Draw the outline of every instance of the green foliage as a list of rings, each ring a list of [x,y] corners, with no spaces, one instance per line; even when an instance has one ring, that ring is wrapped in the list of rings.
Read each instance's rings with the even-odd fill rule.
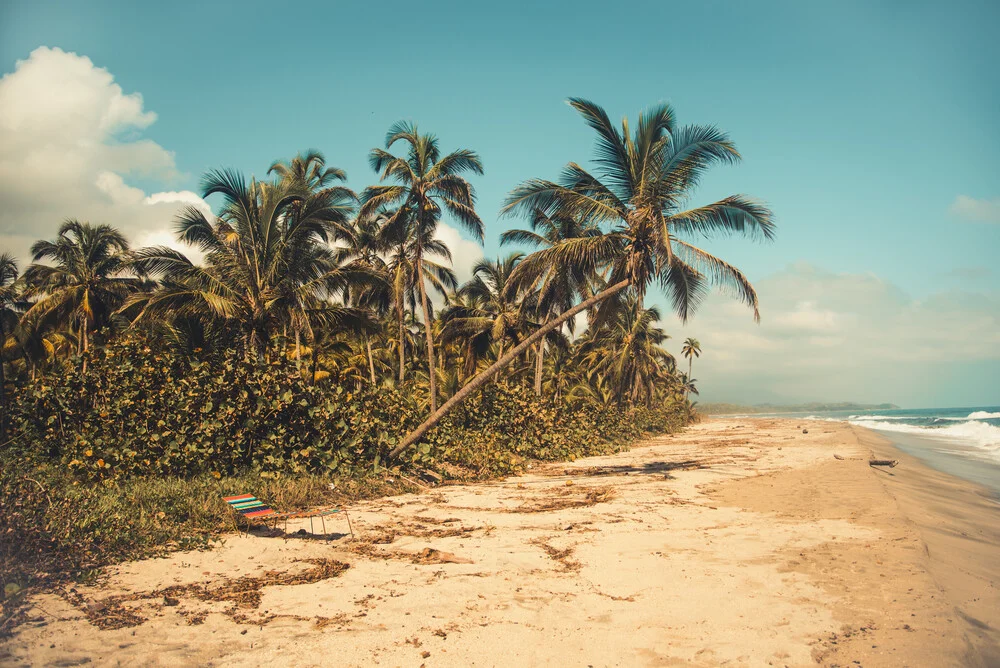
[[[309,385],[285,357],[271,363],[225,355],[194,362],[155,349],[140,336],[123,336],[93,354],[87,375],[71,369],[20,388],[11,405],[11,423],[19,459],[45,466],[56,462],[79,480],[96,481],[123,477],[211,475],[221,479],[250,469],[267,478],[303,474],[347,474],[356,469],[371,469],[424,414],[419,389],[368,388],[350,392],[342,386]],[[680,403],[653,409],[566,403],[537,397],[524,387],[502,383],[491,385],[444,421],[412,455],[411,463],[434,468],[439,462],[458,466],[477,476],[516,472],[532,459],[558,460],[614,451],[648,430],[672,430],[679,427]]]
[[[122,337],[93,355],[91,370],[85,375],[69,368],[59,377],[49,377],[20,389],[11,408],[11,422],[26,457],[45,462],[56,460],[80,478],[96,480],[119,476],[216,474],[229,475],[244,469],[256,469],[267,475],[333,472],[360,462],[370,462],[393,443],[399,427],[416,407],[392,390],[351,392],[341,387],[309,386],[295,370],[294,364],[282,358],[272,363],[228,355],[203,361],[186,361],[168,353],[157,352],[140,337]]]
[[[480,394],[454,410],[407,455],[413,462],[433,466],[441,462],[457,466],[476,476],[493,476],[517,473],[533,460],[553,461],[568,460],[620,451],[645,433],[678,431],[686,422],[680,403],[671,402],[655,409],[640,407],[625,409],[588,404],[572,406],[566,403],[536,397],[527,387],[500,382],[486,387]]]

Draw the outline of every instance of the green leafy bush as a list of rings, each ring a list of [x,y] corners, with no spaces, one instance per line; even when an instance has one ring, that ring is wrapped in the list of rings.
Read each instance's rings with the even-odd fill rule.
[[[309,385],[286,358],[271,363],[228,356],[194,363],[156,350],[139,338],[125,337],[95,354],[86,375],[74,369],[21,388],[15,395],[10,420],[21,459],[46,465],[57,463],[80,479],[95,481],[120,477],[213,475],[218,478],[251,469],[265,476],[347,473],[357,468],[368,470],[385,459],[392,446],[424,417],[419,388],[346,390],[343,386]],[[440,463],[462,467],[470,475],[500,475],[515,472],[531,460],[560,460],[615,451],[647,431],[674,431],[684,423],[683,405],[671,404],[653,409],[626,409],[540,399],[524,386],[495,383],[451,413],[414,449],[404,455],[408,463],[432,467]]]

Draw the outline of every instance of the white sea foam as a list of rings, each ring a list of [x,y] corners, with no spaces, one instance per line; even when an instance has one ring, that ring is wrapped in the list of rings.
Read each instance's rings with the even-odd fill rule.
[[[867,428],[883,431],[907,433],[937,440],[947,440],[964,444],[984,451],[996,459],[1000,459],[1000,428],[980,421],[970,421],[943,427],[926,427],[890,422],[860,420],[851,422]]]
[[[848,418],[849,421],[860,420],[867,421],[896,420],[917,419],[921,419],[916,416],[893,416],[871,415],[853,415]]]
[[[1000,419],[1000,412],[976,411],[968,415],[966,419],[974,420],[989,419]]]

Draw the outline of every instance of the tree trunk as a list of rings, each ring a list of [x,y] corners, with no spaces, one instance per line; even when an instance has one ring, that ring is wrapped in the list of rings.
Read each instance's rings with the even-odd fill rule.
[[[318,348],[314,340],[312,355],[311,366],[311,370],[310,385],[316,385],[316,374],[318,370],[319,354]]]
[[[366,345],[367,353],[370,375],[370,379],[373,386],[376,384],[376,376],[374,363],[373,358],[371,342],[369,337],[366,337]]]
[[[430,312],[423,275],[422,262],[422,258],[418,256],[416,262],[417,267],[419,288],[424,319],[427,348],[429,379],[430,405],[430,411],[432,415],[437,411],[436,376],[436,370],[434,354],[434,344],[432,330],[432,324]]]
[[[689,371],[687,379],[687,385],[689,385],[691,380],[692,367],[693,361],[693,357],[689,356]],[[685,389],[685,396],[686,398],[690,395],[686,386]]]
[[[481,387],[492,377],[508,365],[536,342],[540,340],[549,332],[555,329],[575,315],[612,296],[629,286],[629,280],[626,279],[606,289],[565,312],[557,318],[549,322],[508,352],[495,363],[475,377],[446,402],[415,430],[406,436],[403,440],[389,455],[394,458],[418,441],[452,409]]]
[[[538,345],[536,355],[536,360],[534,382],[534,389],[536,396],[541,396],[542,390],[543,361],[544,357],[544,340],[538,342]]]
[[[87,369],[87,353],[89,352],[88,337],[88,325],[85,319],[83,324],[82,333],[82,352],[83,356],[82,373],[86,375]]]
[[[399,337],[398,341],[399,373],[399,381],[400,385],[404,381],[405,359],[404,330],[404,311],[401,300],[398,308],[399,324],[398,329]]]
[[[297,327],[295,330],[295,344],[296,366],[297,372],[301,375],[301,355],[300,336],[300,332]]]

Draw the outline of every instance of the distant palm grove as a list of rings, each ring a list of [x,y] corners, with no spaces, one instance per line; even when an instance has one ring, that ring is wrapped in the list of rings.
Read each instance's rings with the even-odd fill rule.
[[[573,457],[620,445],[645,430],[667,430],[690,419],[691,360],[701,352],[693,338],[685,344],[686,374],[666,350],[661,311],[648,305],[650,291],[660,291],[682,321],[691,317],[712,286],[729,292],[758,317],[757,294],[740,270],[702,248],[715,235],[771,240],[775,231],[770,210],[744,194],[693,207],[688,202],[704,171],[716,164],[735,164],[741,157],[726,134],[713,126],[678,126],[671,106],[659,105],[616,127],[599,105],[575,98],[568,101],[597,135],[592,171],[570,161],[555,180],[531,179],[511,189],[499,215],[522,222],[500,236],[510,253],[476,263],[471,279],[461,284],[451,267],[451,251],[437,232],[442,222],[456,224],[481,243],[487,233],[468,175],[484,175],[483,159],[471,148],[446,151],[441,140],[410,123],[396,123],[368,157],[378,181],[357,193],[346,187],[346,175],[314,150],[272,164],[264,181],[225,168],[204,174],[201,192],[219,214],[188,205],[176,219],[176,235],[191,251],[131,246],[121,231],[97,221],[66,220],[53,238],[34,243],[32,263],[20,269],[11,255],[0,257],[1,428],[6,446],[35,461],[55,461],[74,474],[93,478],[150,473],[211,473],[217,477],[250,467],[273,472],[320,471],[392,461],[464,466],[478,472],[515,470],[525,460]]]

